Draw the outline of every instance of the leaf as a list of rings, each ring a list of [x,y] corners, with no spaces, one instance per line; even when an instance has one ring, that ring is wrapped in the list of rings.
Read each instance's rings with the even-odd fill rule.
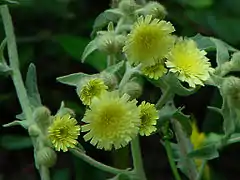
[[[174,74],[170,73],[164,78],[166,78],[166,82],[168,83],[171,88],[172,91],[176,94],[180,96],[188,96],[194,93],[199,89],[197,88],[188,88],[184,87]]]
[[[114,65],[110,66],[106,69],[103,71],[114,74],[116,73],[124,66],[125,62],[124,61],[120,61],[120,62]]]
[[[167,121],[172,118],[172,116],[179,110],[167,104],[165,106],[160,109],[159,114],[159,118],[157,122],[157,127],[159,127],[158,129]]]
[[[40,96],[37,85],[36,68],[34,64],[31,63],[29,66],[26,78],[26,84],[25,82],[26,86],[27,92],[31,105],[35,108],[38,107],[42,105]]]
[[[190,116],[185,115],[179,110],[177,111],[173,114],[173,116],[174,118],[179,121],[183,129],[189,137],[192,133],[192,128],[191,123]]]
[[[58,77],[57,80],[58,81],[64,84],[66,84],[72,86],[78,86],[79,82],[84,78],[87,77],[91,76],[90,75],[82,73],[73,73],[75,74],[65,75],[67,76]]]
[[[84,63],[88,55],[89,55],[94,51],[97,49],[96,40],[95,39],[91,41],[90,41],[86,47],[85,48],[82,55],[82,63]]]
[[[189,154],[188,152],[188,157],[191,158],[201,159],[205,160],[209,160],[219,157],[219,154],[217,149],[215,145],[213,144],[209,145],[208,145],[196,150],[192,151]]]
[[[222,65],[223,63],[228,62],[230,58],[229,55],[228,50],[223,41],[213,38],[210,38],[212,42],[213,41],[215,43],[216,47],[217,55],[216,53],[216,58],[218,66]]]
[[[108,25],[109,22],[117,22],[120,17],[122,16],[122,12],[117,9],[109,9],[105,11],[98,15],[99,16],[95,19],[93,27],[93,33],[92,31],[91,36],[93,36],[93,34],[94,34],[99,30]]]
[[[55,170],[53,174],[52,180],[69,180],[70,176],[70,170],[67,168],[63,168],[65,169]]]
[[[191,38],[197,43],[199,49],[204,50],[214,50],[215,48],[215,44],[211,41],[209,37],[203,36],[200,34],[198,34],[195,36]]]
[[[20,136],[6,135],[2,137],[1,138],[1,146],[6,149],[9,150],[19,150],[32,147],[32,142],[30,138],[31,137]]]
[[[0,73],[6,75],[10,75],[12,73],[12,69],[10,68],[9,67],[5,62],[1,63],[0,61]]]

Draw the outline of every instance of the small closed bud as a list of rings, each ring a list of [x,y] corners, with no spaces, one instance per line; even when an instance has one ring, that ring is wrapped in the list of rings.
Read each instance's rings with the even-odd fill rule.
[[[229,99],[229,103],[235,107],[240,108],[240,79],[236,77],[230,76],[232,77],[227,77],[223,82],[222,86],[222,90],[223,96],[227,97]]]
[[[125,36],[121,35],[117,35],[113,32],[106,32],[106,33],[99,35],[96,40],[98,49],[99,50],[107,54],[115,54],[121,51],[124,45],[125,40]]]
[[[144,7],[138,10],[137,11],[138,14],[146,16],[147,15],[152,15],[153,18],[156,18],[161,20],[164,19],[167,14],[167,12],[164,6],[157,2],[152,2],[154,1],[147,3]]]
[[[135,0],[120,0],[122,1],[118,4],[120,5],[118,6],[121,11],[126,14],[132,14],[134,13],[136,9],[138,9],[139,6],[136,4]]]
[[[110,91],[114,89],[116,88],[114,87],[116,87],[118,83],[118,79],[117,78],[114,74],[106,72],[104,72],[104,71],[100,73],[100,77],[104,82],[105,85],[108,86],[108,90],[110,90]]]
[[[51,122],[50,119],[51,114],[50,110],[46,107],[45,106],[41,106],[41,107],[36,108],[33,114],[34,120],[36,122],[40,129],[44,130],[47,129]]]
[[[33,124],[28,127],[28,132],[31,137],[36,137],[40,135],[41,131],[37,125],[38,124]]]
[[[127,82],[124,86],[121,91],[122,94],[127,93],[129,96],[130,94],[131,99],[135,99],[139,97],[140,96],[141,96],[143,89],[142,87],[139,83],[132,81],[131,82]]]
[[[39,166],[44,166],[48,168],[53,167],[55,164],[57,159],[57,155],[55,151],[52,148],[48,147],[43,147],[43,148],[37,151],[36,154],[36,160]]]

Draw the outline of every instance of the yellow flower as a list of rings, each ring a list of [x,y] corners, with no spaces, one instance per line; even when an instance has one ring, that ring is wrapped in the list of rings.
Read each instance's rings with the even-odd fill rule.
[[[189,84],[189,86],[195,88],[196,85],[200,85],[204,86],[203,82],[207,80],[209,77],[209,73],[213,70],[210,63],[208,58],[204,55],[207,53],[203,50],[198,50],[197,45],[193,40],[189,39],[179,39],[171,51],[168,57],[166,64],[167,67],[170,68],[170,72],[176,73],[178,77],[178,79]]]
[[[80,125],[78,125],[76,119],[72,118],[69,114],[65,114],[67,115],[61,116],[56,115],[52,123],[49,127],[48,130],[48,136],[53,145],[57,151],[60,151],[61,148],[63,151],[64,152],[68,151],[68,148],[73,148],[75,147],[77,143],[77,139],[80,134]]]
[[[84,82],[84,84],[77,89],[79,95],[81,100],[82,101],[84,105],[90,105],[91,103],[92,98],[96,96],[97,97],[99,96],[109,88],[104,84],[104,83],[102,79],[98,78],[94,78],[92,79],[91,79],[86,82]]]
[[[144,18],[143,16],[139,17],[137,21],[133,26],[132,30],[128,36],[123,50],[126,54],[127,58],[131,64],[137,64],[142,63],[143,66],[148,66],[156,64],[157,59],[161,59],[165,57],[169,52],[174,43],[174,39],[171,34],[175,30],[171,23],[162,20],[156,19],[152,19],[152,15],[148,15]]]
[[[163,76],[167,71],[167,70],[164,66],[164,61],[162,60],[160,61],[159,61],[153,65],[149,66],[142,67],[141,72],[142,70],[142,73],[150,78],[156,79],[156,80]]]
[[[139,110],[136,105],[137,101],[135,100],[129,101],[130,96],[126,94],[120,97],[118,91],[114,91],[108,92],[103,93],[100,97],[93,99],[91,104],[89,107],[90,109],[86,111],[83,121],[88,123],[82,126],[82,132],[89,132],[83,136],[86,141],[92,140],[89,142],[100,149],[110,150],[113,148],[117,149],[125,146],[138,134],[140,123]]]
[[[144,101],[139,105],[140,112],[140,116],[141,122],[139,133],[142,136],[149,136],[152,132],[156,131],[156,129],[155,125],[157,124],[158,114],[158,113],[154,105]]]
[[[195,150],[202,147],[206,138],[205,134],[204,133],[200,133],[198,129],[195,120],[192,124],[192,133],[190,138],[191,142],[193,145],[193,149]],[[204,179],[209,180],[210,180],[210,169],[208,165],[206,163],[205,168],[203,173]],[[200,159],[195,159],[195,162],[198,169],[200,169],[202,165],[203,161]]]

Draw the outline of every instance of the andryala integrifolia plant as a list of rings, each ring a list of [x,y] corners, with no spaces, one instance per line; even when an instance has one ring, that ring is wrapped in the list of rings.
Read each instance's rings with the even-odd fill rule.
[[[55,165],[58,151],[71,152],[77,157],[103,171],[111,173],[115,179],[121,179],[123,176],[128,179],[146,180],[139,141],[139,136],[146,136],[157,135],[165,148],[173,174],[176,180],[187,179],[194,180],[211,179],[211,171],[206,161],[219,157],[218,151],[223,147],[229,144],[240,141],[239,134],[234,133],[239,124],[240,110],[240,78],[226,75],[230,72],[240,70],[240,60],[239,51],[219,39],[197,35],[193,37],[179,37],[175,35],[175,29],[172,23],[163,19],[167,14],[165,7],[158,2],[150,1],[119,0],[112,2],[113,7],[103,12],[101,18],[97,18],[95,24],[99,25],[93,32],[94,37],[84,50],[82,57],[83,63],[92,51],[99,51],[107,55],[107,66],[105,70],[96,74],[75,73],[56,78],[60,82],[76,89],[76,97],[87,107],[83,119],[76,119],[74,111],[68,108],[62,103],[57,113],[53,114],[41,101],[37,88],[35,66],[31,63],[28,70],[25,86],[19,68],[18,55],[12,21],[7,5],[1,5],[0,9],[6,37],[2,42],[0,49],[0,70],[12,78],[23,112],[16,117],[19,119],[3,126],[7,127],[20,125],[27,130],[33,144],[35,163],[42,180],[51,180],[49,169]],[[213,86],[219,90],[222,96],[223,103],[221,108],[213,107],[208,108],[223,116],[223,134],[205,134],[198,131],[195,121],[190,116],[184,115],[182,111],[183,107],[174,107],[174,96],[188,96],[197,92],[198,88],[204,88],[204,86]],[[88,156],[78,140],[78,136],[83,136],[84,140],[101,150],[109,151],[131,145],[133,165],[127,169],[118,169],[101,163]],[[160,98],[157,102],[150,102],[146,99],[142,101],[137,100],[144,93],[142,78],[159,88]],[[213,68],[207,56],[207,51],[216,51],[216,57],[217,67]],[[3,53],[6,44],[7,46],[9,60],[5,60]],[[110,14],[115,17],[116,21],[112,22],[106,17]],[[177,152],[173,157],[173,150]]]

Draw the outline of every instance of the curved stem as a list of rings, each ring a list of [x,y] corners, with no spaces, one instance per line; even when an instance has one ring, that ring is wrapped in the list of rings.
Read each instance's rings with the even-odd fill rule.
[[[50,180],[50,174],[49,169],[43,166],[41,167],[40,167],[39,171],[40,169],[40,172],[41,180]]]
[[[181,178],[179,174],[175,163],[173,158],[173,154],[171,146],[169,140],[165,140],[165,147],[167,154],[170,166],[174,175],[175,179],[176,180],[181,180]]]
[[[173,95],[173,94],[170,89],[169,87],[165,90],[167,91],[164,91],[162,95],[156,104],[156,109],[158,109],[158,110],[162,108],[167,101],[170,100]]]
[[[108,172],[114,174],[129,174],[133,173],[131,171],[118,169],[104,164],[95,160],[89,156],[75,148],[76,149],[71,149],[70,152],[71,152],[77,157],[88,163],[93,166],[103,171]]]
[[[139,179],[143,180],[147,180],[144,169],[142,159],[141,153],[139,140],[139,136],[136,137],[136,138],[131,141],[131,146],[132,156],[133,160],[134,172],[138,175]]]
[[[16,91],[20,104],[25,115],[27,120],[31,120],[32,118],[32,112],[29,100],[27,96],[26,89],[25,89],[21,74],[19,68],[19,64],[17,48],[13,25],[11,16],[8,9],[7,5],[2,5],[0,8],[2,18],[5,32],[6,34],[7,43],[9,59],[10,67],[12,70],[12,78]]]

